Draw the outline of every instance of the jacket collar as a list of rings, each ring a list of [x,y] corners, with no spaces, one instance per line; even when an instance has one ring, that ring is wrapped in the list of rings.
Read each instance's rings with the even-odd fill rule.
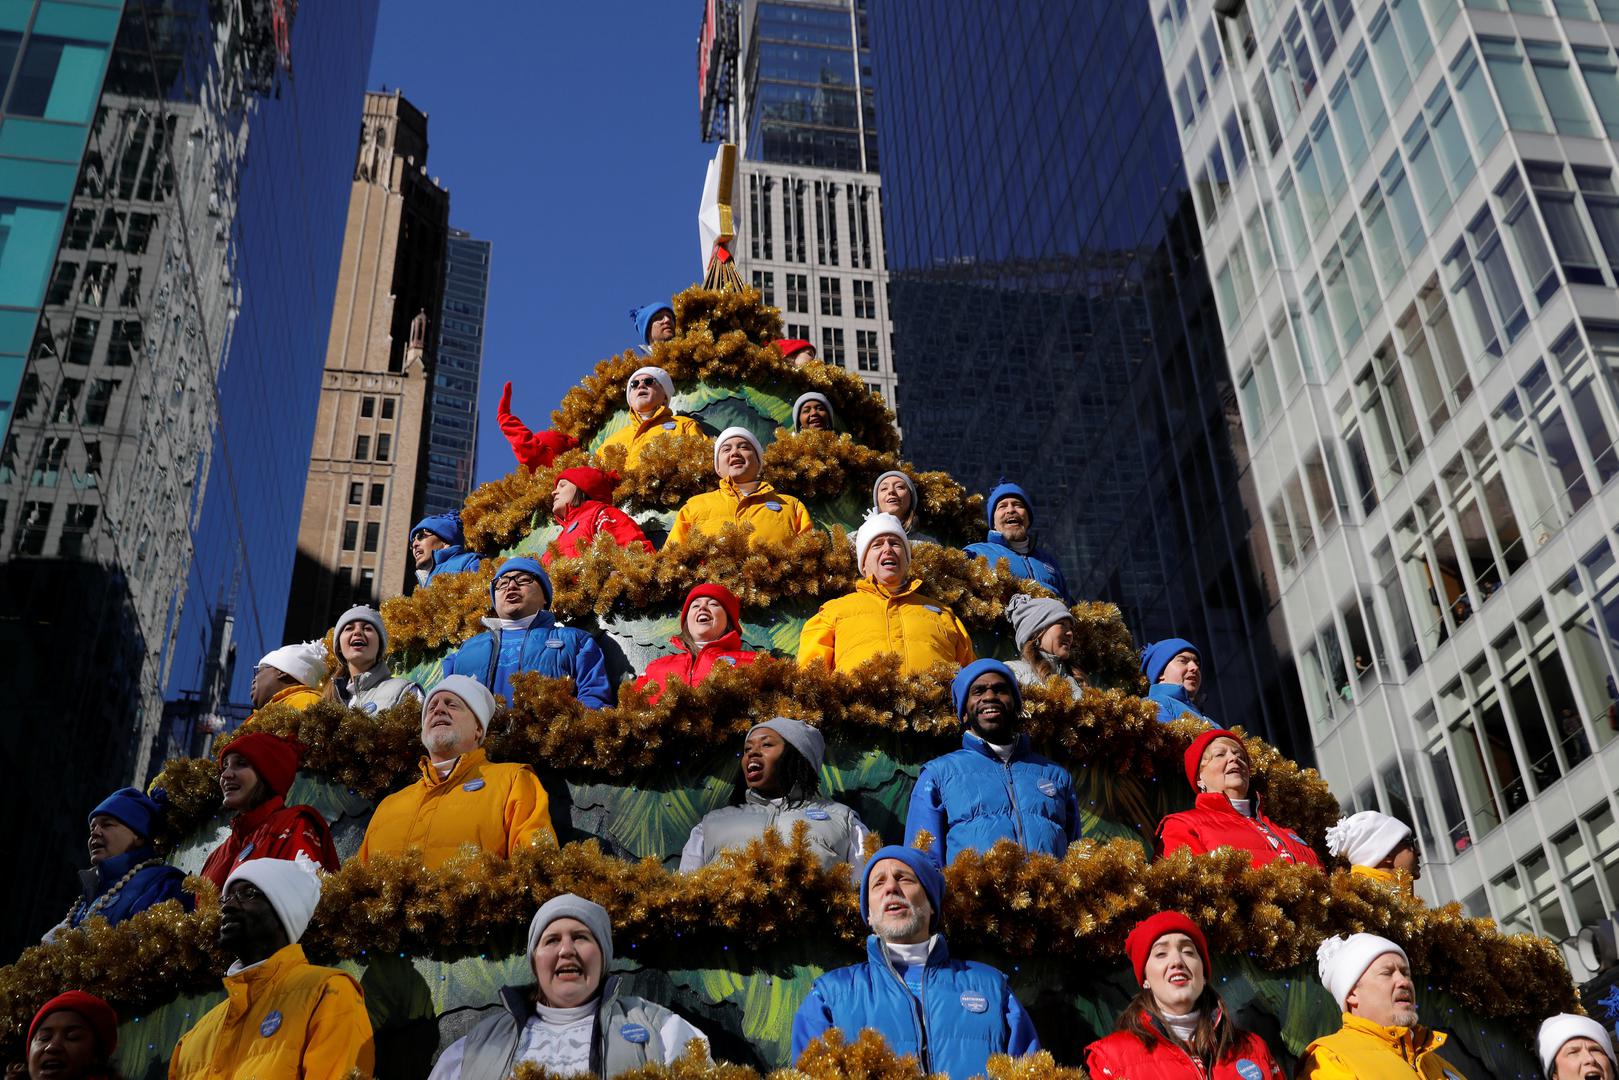
[[[241,836],[250,833],[260,827],[285,806],[284,795],[274,794],[257,806],[236,815],[231,822],[231,831],[234,836]]]
[[[420,760],[420,768],[424,785],[430,789],[462,782],[474,771],[481,768],[487,761],[484,749],[480,747],[461,755],[448,775],[441,780],[430,757],[424,755]]]
[[[929,968],[944,966],[950,959],[947,940],[944,934],[935,932],[932,936],[934,942],[925,966]],[[874,933],[867,936],[867,949],[869,963],[883,967],[890,967],[884,944],[881,938]]]
[[[690,656],[699,656],[710,651],[720,653],[741,651],[741,640],[739,631],[733,629],[713,641],[702,644],[695,654],[691,652],[684,639],[677,635],[669,639],[677,650]]]
[[[485,627],[493,631],[507,631],[528,630],[536,628],[548,628],[555,625],[555,617],[549,610],[543,609],[530,616],[515,620],[507,620],[494,616],[486,616],[480,620]]]
[[[761,480],[754,491],[746,495],[741,494],[736,483],[732,479],[727,478],[720,481],[720,490],[730,498],[739,502],[754,499],[761,499],[775,494],[775,489],[766,481]]]
[[[588,499],[570,508],[555,522],[565,530],[572,523],[577,520],[581,520],[606,508],[606,504],[598,501]]]
[[[1033,541],[1032,530],[1027,545],[1027,552],[1020,552],[1000,531],[991,529],[988,534],[986,542],[1005,548],[1018,554],[1025,558],[1030,558],[1039,561],[1049,561]]]
[[[636,422],[637,435],[643,433],[651,427],[674,419],[675,415],[666,402],[657,407],[650,416],[643,419],[632,411],[631,416]]]
[[[965,730],[962,737],[963,748],[999,763],[1000,759],[985,739],[970,730]],[[1030,740],[1026,733],[1019,733],[1014,740],[1011,760],[1015,761],[1020,760],[1027,756],[1030,750]]]
[[[1371,866],[1351,865],[1351,874],[1372,880],[1410,896],[1414,896],[1415,880],[1408,874]]]
[[[1196,796],[1195,807],[1201,810],[1228,813],[1239,817],[1243,816],[1232,803],[1230,798],[1219,792],[1199,792]],[[1263,801],[1261,796],[1250,789],[1250,797],[1255,819],[1263,817]]]
[[[1171,700],[1189,705],[1193,704],[1192,696],[1182,685],[1170,683],[1158,682],[1149,688],[1149,697],[1155,700]]]
[[[465,550],[462,545],[448,545],[442,548],[436,549],[430,554],[433,564],[433,570],[437,570],[445,562],[462,554]]]
[[[885,600],[893,600],[902,598],[916,592],[922,585],[920,578],[911,578],[900,588],[891,590],[878,584],[871,579],[862,577],[856,584],[856,589]]]
[[[1358,1032],[1376,1039],[1394,1052],[1411,1061],[1436,1051],[1449,1039],[1446,1033],[1419,1025],[1411,1027],[1379,1025],[1365,1018],[1343,1013],[1343,1030]]]
[[[119,855],[110,857],[99,864],[80,871],[81,883],[86,899],[92,899],[99,895],[125,875],[133,867],[156,856],[155,850],[149,846],[134,848]]]
[[[265,706],[282,703],[293,697],[302,694],[312,694],[316,692],[304,684],[295,684],[276,692]]]
[[[250,1006],[254,997],[272,991],[276,982],[286,973],[297,967],[306,966],[308,962],[300,944],[292,943],[282,948],[263,961],[232,974],[224,975],[223,982],[228,998],[227,1016],[233,1019],[239,1018]]]
[[[342,680],[344,687],[350,695],[374,689],[393,675],[385,663],[380,659],[369,671],[357,676],[351,676]]]

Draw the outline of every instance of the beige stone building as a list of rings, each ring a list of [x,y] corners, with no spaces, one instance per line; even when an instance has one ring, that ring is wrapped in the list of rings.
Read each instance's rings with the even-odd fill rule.
[[[396,92],[367,94],[301,518],[297,553],[285,623],[286,641],[309,639],[324,633],[337,615],[354,603],[372,603],[407,592],[414,582],[408,532],[423,510],[426,483],[427,411],[439,330],[424,313],[441,311],[449,194],[426,173],[427,117]]]

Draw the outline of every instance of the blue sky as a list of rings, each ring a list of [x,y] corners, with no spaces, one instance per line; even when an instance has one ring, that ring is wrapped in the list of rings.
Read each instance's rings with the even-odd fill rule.
[[[634,338],[627,310],[651,298],[672,295],[699,278],[696,214],[707,160],[715,149],[699,141],[695,57],[702,0],[597,0],[589,3],[463,2],[448,19],[443,4],[422,0],[383,0],[369,86],[398,90],[429,115],[429,169],[451,192],[451,224],[495,244],[480,400],[479,483],[509,473],[515,462],[494,420],[503,382],[514,382],[513,411],[532,427],[543,427],[564,392],[602,358],[625,348]]]

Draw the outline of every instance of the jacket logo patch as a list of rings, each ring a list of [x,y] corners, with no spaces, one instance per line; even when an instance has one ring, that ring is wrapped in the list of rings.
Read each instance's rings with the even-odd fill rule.
[[[677,426],[673,420],[662,424],[662,428],[665,430],[672,430]]]
[[[467,782],[461,786],[463,791],[472,792],[480,790],[485,787],[485,779],[479,778]]]
[[[1037,784],[1038,789],[1045,795],[1049,797],[1055,797],[1057,794],[1057,786],[1054,781],[1047,779],[1040,779]]]
[[[830,815],[825,809],[818,807],[812,807],[805,810],[805,816],[811,820],[822,821],[830,820]]]
[[[988,1005],[987,999],[983,995],[969,991],[961,993],[960,1002],[965,1010],[974,1013],[983,1013],[987,1011]]]
[[[943,610],[939,607],[931,604],[925,604],[924,608],[930,612],[937,614],[941,614]]]
[[[619,1032],[621,1036],[625,1041],[635,1044],[645,1044],[649,1042],[650,1034],[645,1026],[634,1023],[622,1025]]]
[[[1247,1058],[1241,1058],[1234,1067],[1238,1075],[1243,1080],[1264,1080],[1264,1072],[1255,1062]]]
[[[278,1010],[274,1010],[264,1017],[259,1027],[260,1036],[267,1038],[275,1034],[281,1026],[283,1018],[282,1013]]]
[[[737,658],[732,656],[721,656],[717,658],[717,662],[721,662],[735,666],[737,662]]]
[[[376,702],[366,702],[361,707],[362,710],[368,714],[375,714],[379,708]]]
[[[772,511],[780,511],[782,508],[782,503],[771,501],[765,504],[766,508]]]

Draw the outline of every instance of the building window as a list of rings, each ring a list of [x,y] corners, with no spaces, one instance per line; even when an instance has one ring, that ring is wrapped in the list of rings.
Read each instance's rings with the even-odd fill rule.
[[[377,551],[379,538],[380,523],[374,522],[367,522],[365,526],[363,548],[364,552],[373,553]]]
[[[807,274],[785,273],[787,296],[787,312],[792,313],[808,314],[810,310]]]
[[[63,557],[78,558],[83,557],[86,537],[96,521],[97,507],[93,505],[75,504],[67,507],[58,549]]]
[[[84,124],[89,120],[96,100],[92,85],[86,93],[86,73],[103,71],[107,53],[106,46],[66,41],[35,33],[16,73],[16,80],[6,108],[11,114]]]
[[[125,283],[119,299],[119,306],[126,308],[139,308],[142,277],[142,268],[138,266],[128,267],[126,274]]]
[[[775,306],[774,279],[774,272],[755,270],[751,274],[753,287],[761,292],[762,302],[767,306]]]
[[[370,396],[366,396],[361,398],[360,409],[360,416],[363,418],[372,418],[375,414],[375,398]]]
[[[383,504],[384,494],[384,485],[379,483],[375,483],[370,486],[369,501],[369,506],[378,507]]]
[[[876,331],[856,330],[857,362],[857,369],[863,372],[876,372],[880,370],[880,364],[878,350],[878,335]]]
[[[355,549],[358,537],[359,522],[353,520],[349,520],[344,523],[342,538],[342,551],[351,551]]]
[[[144,337],[142,324],[139,319],[122,319],[113,322],[109,339],[108,363],[114,366],[130,366],[144,347]]]
[[[395,399],[389,397],[382,399],[381,407],[381,417],[384,419],[393,419],[395,415],[395,407],[396,403]]]
[[[42,555],[54,505],[48,502],[30,501],[25,503],[22,516],[14,543],[14,554],[24,556]]]
[[[370,437],[367,435],[358,435],[356,439],[354,459],[361,462],[369,460],[370,454]]]
[[[83,387],[83,381],[79,379],[65,378],[59,384],[52,407],[50,421],[57,423],[73,423],[76,419],[76,405],[78,396]]]
[[[1619,65],[1615,64],[1612,50],[1606,47],[1582,46],[1576,45],[1573,49],[1575,59],[1609,138],[1619,138]]]
[[[54,270],[52,279],[47,291],[46,305],[65,305],[71,303],[79,264],[66,260],[58,261]]]
[[[365,485],[361,482],[356,481],[350,483],[348,495],[348,504],[356,506],[361,505],[363,501]]]
[[[101,320],[94,318],[76,317],[73,321],[65,363],[69,364],[84,365],[90,364],[93,358]]]
[[[390,460],[391,444],[391,434],[384,433],[377,436],[375,460],[379,462],[386,462]]]
[[[83,421],[86,426],[98,426],[105,423],[112,396],[119,384],[117,380],[99,378],[92,381],[85,405]]]
[[[819,280],[820,290],[820,307],[822,316],[842,316],[841,280],[835,277],[820,276]]]
[[[786,326],[786,334],[789,339],[800,340],[811,340],[811,327],[805,324],[789,323]]]
[[[864,319],[876,319],[875,291],[874,282],[867,280],[857,280],[852,282],[854,317]]]
[[[1577,82],[1572,72],[1568,55],[1561,44],[1556,42],[1526,40],[1524,44],[1530,64],[1559,134],[1574,136],[1596,137],[1598,133],[1582,100]]]
[[[841,328],[822,328],[822,345],[820,359],[824,362],[834,364],[839,367],[845,367],[845,348],[844,333]]]
[[[1500,114],[1490,93],[1489,87],[1481,69],[1474,45],[1470,41],[1464,43],[1462,50],[1450,67],[1461,109],[1465,114],[1481,159],[1487,156],[1497,143],[1504,130]]]
[[[1481,35],[1479,41],[1491,79],[1506,115],[1507,126],[1512,129],[1549,133],[1551,128],[1527,73],[1524,53],[1515,39]]]

